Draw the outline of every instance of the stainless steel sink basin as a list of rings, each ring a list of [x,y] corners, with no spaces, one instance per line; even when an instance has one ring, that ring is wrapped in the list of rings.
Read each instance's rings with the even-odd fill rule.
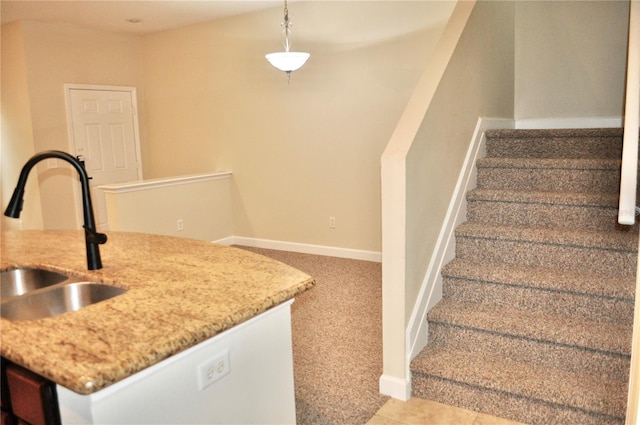
[[[92,282],[74,282],[44,289],[0,304],[0,316],[10,320],[19,321],[34,320],[49,317],[53,317],[69,311],[76,311],[82,308],[111,298],[126,292],[124,289],[104,284]]]
[[[0,272],[0,296],[2,300],[22,295],[32,291],[60,283],[66,280],[68,276],[55,272],[41,269],[29,268],[22,268]]]

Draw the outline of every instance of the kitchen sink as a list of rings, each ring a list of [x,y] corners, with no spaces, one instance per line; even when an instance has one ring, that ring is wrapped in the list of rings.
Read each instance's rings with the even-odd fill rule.
[[[50,287],[29,294],[3,302],[0,306],[0,316],[9,320],[20,321],[33,320],[56,316],[66,312],[76,311],[82,308],[111,298],[126,292],[126,289],[95,282],[71,282]]]
[[[16,269],[0,272],[0,299],[4,301],[12,297],[20,296],[32,291],[60,283],[66,280],[68,276],[55,272],[41,269],[31,268],[20,268]]]

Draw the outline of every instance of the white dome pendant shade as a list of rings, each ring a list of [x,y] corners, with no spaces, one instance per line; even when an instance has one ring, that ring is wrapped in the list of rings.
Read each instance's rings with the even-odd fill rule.
[[[305,52],[291,52],[287,51],[285,52],[280,52],[272,53],[265,55],[266,59],[275,67],[280,70],[285,72],[289,72],[294,71],[302,67],[310,56],[310,54]]]
[[[291,23],[289,20],[287,2],[286,0],[284,2],[284,22],[282,25],[282,41],[285,51],[281,52],[270,53],[265,56],[271,65],[280,70],[286,72],[289,79],[291,72],[299,69],[304,65],[310,56],[310,54],[305,52],[291,52],[290,49],[291,44],[290,40],[291,30]]]

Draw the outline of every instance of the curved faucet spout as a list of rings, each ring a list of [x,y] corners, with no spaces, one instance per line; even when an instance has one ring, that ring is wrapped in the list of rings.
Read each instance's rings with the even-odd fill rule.
[[[32,168],[39,162],[48,158],[55,158],[63,160],[71,164],[79,174],[81,184],[83,203],[83,209],[85,237],[88,270],[94,270],[102,268],[102,265],[99,248],[99,244],[104,244],[107,240],[107,235],[97,232],[94,217],[90,194],[89,178],[83,165],[79,160],[66,152],[52,150],[42,152],[34,155],[26,162],[22,169],[14,192],[4,214],[9,217],[15,218],[19,218],[23,203],[24,192],[28,176]]]

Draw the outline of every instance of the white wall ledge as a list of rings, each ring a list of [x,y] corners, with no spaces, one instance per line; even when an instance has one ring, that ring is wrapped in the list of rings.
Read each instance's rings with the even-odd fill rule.
[[[102,190],[106,193],[121,193],[144,190],[179,185],[192,183],[210,180],[230,178],[232,176],[232,172],[228,171],[221,171],[219,172],[214,172],[170,177],[136,181],[98,186],[98,188]]]

